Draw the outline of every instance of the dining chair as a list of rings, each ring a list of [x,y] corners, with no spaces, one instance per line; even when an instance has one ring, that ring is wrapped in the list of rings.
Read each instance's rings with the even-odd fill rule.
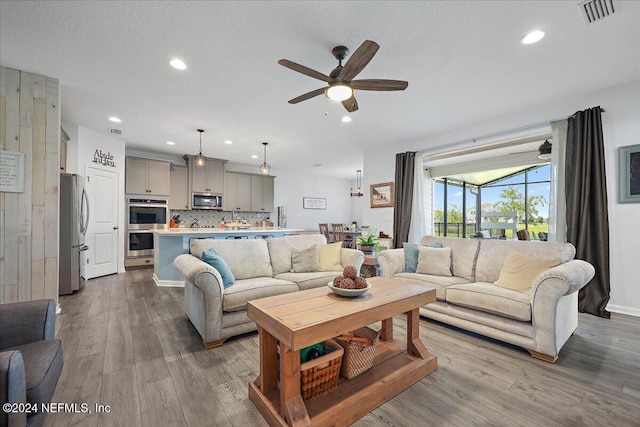
[[[352,237],[346,234],[344,230],[344,224],[332,223],[332,231],[334,242],[343,241],[342,247],[348,248],[352,248],[353,241]]]
[[[333,241],[333,236],[331,236],[329,232],[329,228],[327,223],[320,223],[319,226],[320,233],[322,234],[326,237],[327,243],[332,243]]]

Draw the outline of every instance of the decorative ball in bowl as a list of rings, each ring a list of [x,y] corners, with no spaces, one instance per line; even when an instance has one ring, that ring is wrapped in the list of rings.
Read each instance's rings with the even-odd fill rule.
[[[345,267],[343,274],[343,276],[337,276],[333,281],[328,283],[328,287],[335,293],[338,295],[348,297],[357,297],[367,292],[372,287],[364,278],[357,276],[357,273],[353,267]]]

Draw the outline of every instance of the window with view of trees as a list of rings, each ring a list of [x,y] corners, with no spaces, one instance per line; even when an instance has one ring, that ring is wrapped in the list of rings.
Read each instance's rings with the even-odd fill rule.
[[[550,181],[550,165],[546,164],[529,168],[482,184],[473,183],[447,178],[436,179],[433,184],[434,210],[433,209],[434,234],[439,236],[460,237],[468,237],[481,230],[481,223],[504,220],[512,222],[512,226],[507,229],[485,227],[490,231],[492,237],[515,238],[514,230],[527,229],[531,236],[537,240],[540,232],[548,233]],[[504,218],[500,219],[499,213],[505,213]],[[482,213],[491,213],[485,218]]]

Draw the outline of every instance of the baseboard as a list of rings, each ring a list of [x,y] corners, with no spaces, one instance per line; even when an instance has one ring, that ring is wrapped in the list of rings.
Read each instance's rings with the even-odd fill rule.
[[[618,305],[609,304],[606,306],[606,310],[617,313],[634,316],[636,317],[640,317],[640,309],[631,307],[622,306]]]
[[[153,277],[154,283],[159,287],[184,287],[184,281],[166,280],[159,280],[155,273],[154,272]]]

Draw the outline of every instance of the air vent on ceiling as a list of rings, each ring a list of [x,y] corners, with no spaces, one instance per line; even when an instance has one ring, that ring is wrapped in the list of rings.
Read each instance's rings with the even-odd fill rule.
[[[582,16],[586,24],[589,24],[603,19],[611,15],[615,12],[614,4],[614,0],[586,0],[579,3],[578,7]]]
[[[110,131],[111,134],[114,135],[121,135],[122,133],[123,132],[119,129],[111,128]]]

